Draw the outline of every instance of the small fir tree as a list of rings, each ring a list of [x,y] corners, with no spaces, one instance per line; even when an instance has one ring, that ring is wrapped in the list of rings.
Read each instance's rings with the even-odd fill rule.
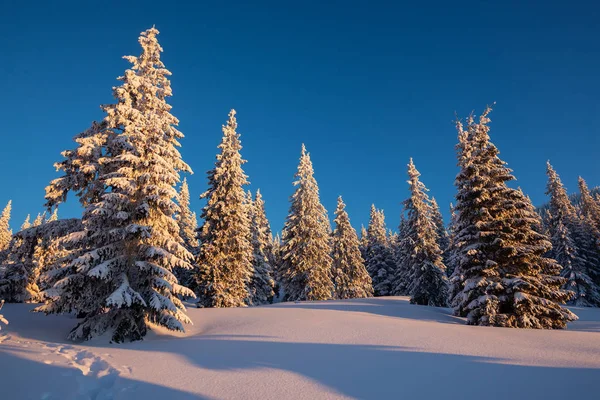
[[[251,224],[251,240],[253,251],[253,273],[249,284],[250,300],[250,305],[258,305],[272,303],[275,294],[274,291],[275,283],[273,277],[273,269],[269,261],[270,257],[268,255],[271,251],[273,239],[265,211],[264,204],[260,190],[257,190],[254,201],[249,203],[249,207]]]
[[[186,179],[184,178],[178,197],[178,202],[180,210],[177,216],[177,220],[180,228],[180,236],[183,240],[183,242],[187,249],[192,253],[196,253],[199,244],[196,236],[197,224],[197,220],[195,214],[190,209],[190,196],[189,187]]]
[[[427,189],[419,179],[420,174],[417,170],[411,157],[408,167],[409,183],[411,195],[405,203],[405,208],[407,212],[406,229],[406,236],[411,244],[408,252],[410,256],[408,261],[409,269],[414,273],[410,303],[415,304],[441,307],[446,306],[448,294],[448,284],[442,259],[442,252],[439,246],[438,227],[435,220],[435,210],[426,193]]]
[[[371,208],[370,220],[367,232],[368,241],[367,246],[365,264],[371,278],[375,296],[387,296],[391,294],[391,286],[396,268],[394,257],[386,235],[385,217],[382,210],[377,210],[373,204]]]
[[[6,250],[9,246],[10,242],[12,238],[12,231],[10,228],[10,222],[12,203],[13,202],[9,201],[0,216],[0,252]]]
[[[332,253],[333,263],[333,279],[335,287],[336,298],[342,299],[371,297],[373,294],[372,281],[364,265],[364,261],[360,253],[358,237],[350,222],[349,217],[345,209],[345,205],[341,196],[338,199],[337,208],[335,213],[336,217],[334,221],[336,225],[333,235],[333,249]]]
[[[30,220],[30,215],[29,213],[26,217],[25,221],[23,223],[20,228],[21,231],[30,228],[32,226]]]

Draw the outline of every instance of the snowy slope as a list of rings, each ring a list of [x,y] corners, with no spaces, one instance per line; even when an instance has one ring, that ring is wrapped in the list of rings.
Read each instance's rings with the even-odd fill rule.
[[[581,319],[569,325],[568,331],[539,331],[465,326],[463,320],[450,315],[449,310],[411,305],[402,297],[304,303],[290,303],[243,309],[187,309],[194,323],[185,335],[156,330],[145,341],[113,346],[104,338],[82,344],[67,343],[64,338],[76,321],[67,317],[47,316],[28,312],[34,305],[8,304],[2,311],[11,323],[0,332],[0,399],[340,399],[345,398],[384,399],[526,399],[597,398],[600,378],[600,309],[574,309]]]

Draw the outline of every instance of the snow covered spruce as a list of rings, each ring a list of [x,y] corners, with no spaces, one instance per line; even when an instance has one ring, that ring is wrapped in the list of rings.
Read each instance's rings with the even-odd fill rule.
[[[320,202],[318,185],[314,177],[314,173],[310,156],[303,144],[301,156],[294,184],[297,188],[291,199],[291,206],[283,230],[281,256],[282,261],[281,270],[283,297],[284,301],[315,300],[324,300],[331,299],[334,294],[334,284],[332,280],[332,265],[330,235],[330,226],[326,210]]]
[[[384,296],[391,295],[391,290],[392,280],[395,275],[396,265],[393,252],[387,237],[387,232],[385,222],[385,216],[382,210],[377,210],[374,204],[371,207],[369,224],[367,230],[365,256],[365,261],[366,267],[371,277],[375,296]]]
[[[407,262],[407,268],[411,273],[411,303],[421,305],[438,306],[446,306],[448,294],[447,283],[445,272],[446,268],[442,260],[442,252],[439,246],[438,228],[434,219],[434,208],[427,195],[425,185],[418,180],[420,175],[411,159],[408,167],[409,183],[411,195],[409,199],[405,201],[405,208],[407,212],[407,216],[404,239],[409,244]]]
[[[180,181],[180,173],[192,172],[179,153],[181,134],[167,100],[172,94],[168,72],[160,58],[162,50],[157,40],[158,31],[154,27],[140,34],[141,55],[124,57],[132,64],[113,91],[116,103],[102,106],[105,117],[74,138],[77,147],[62,153],[64,160],[55,165],[62,175],[46,187],[46,210],[31,222],[30,214],[14,236],[9,224],[12,204],[9,200],[0,217],[0,300],[10,302],[46,302],[35,310],[49,313],[73,313],[81,319],[68,336],[74,340],[89,339],[109,331],[113,341],[141,340],[152,323],[180,332],[189,321],[182,300],[198,296],[198,307],[245,307],[281,301],[325,300],[398,295],[409,295],[413,304],[451,307],[470,324],[525,328],[563,328],[577,317],[562,304],[600,307],[600,194],[579,178],[579,194],[569,197],[556,171],[547,163],[549,204],[536,211],[522,190],[510,188],[507,183],[515,179],[489,138],[489,107],[477,120],[471,115],[465,126],[458,121],[458,165],[456,205],[451,207],[451,224],[446,228],[437,201],[430,197],[411,158],[408,168],[410,197],[404,202],[398,232],[387,231],[384,213],[372,204],[368,229],[362,227],[360,241],[339,196],[333,230],[321,200],[310,156],[303,145],[290,207],[281,237],[272,235],[261,192],[247,193],[248,178],[244,172],[235,109],[228,114],[214,168],[208,172],[208,188],[200,197],[206,200],[200,228],[190,205],[190,191],[186,180]],[[84,209],[81,219],[59,219],[58,207],[72,191]]]
[[[556,261],[544,256],[553,247],[547,237],[542,233],[541,218],[535,211],[528,198],[518,189],[509,188],[506,183],[514,179],[510,171],[499,157],[497,148],[490,142],[488,125],[491,108],[488,107],[477,122],[470,116],[465,130],[460,122],[457,123],[459,142],[457,147],[460,171],[456,179],[457,192],[456,215],[454,230],[456,266],[452,279],[451,299],[455,314],[467,318],[467,324],[525,328],[565,328],[567,322],[575,320],[576,316],[561,305],[570,299],[571,294],[560,289],[566,280],[558,276],[561,267]]]
[[[561,276],[567,279],[563,287],[575,293],[570,303],[579,306],[600,306],[600,251],[599,244],[600,236],[595,219],[599,214],[600,207],[591,197],[584,180],[580,178],[581,201],[581,212],[578,212],[571,202],[563,185],[557,173],[548,162],[547,167],[548,180],[546,193],[551,197],[545,221],[552,243],[552,248],[549,253],[562,267]]]
[[[337,208],[335,213],[336,217],[334,221],[336,225],[333,235],[332,255],[333,261],[333,280],[335,288],[335,297],[339,299],[359,298],[370,297],[373,295],[372,281],[364,265],[364,261],[360,253],[359,242],[356,232],[350,223],[349,217],[345,209],[345,205],[341,196],[338,199]]]
[[[208,190],[200,196],[208,201],[202,211],[203,224],[199,229],[200,250],[196,261],[197,265],[193,287],[198,296],[198,305],[204,307],[236,307],[248,305],[249,300],[249,286],[253,273],[253,251],[251,241],[250,220],[244,187],[248,182],[242,166],[246,161],[242,159],[240,152],[242,147],[237,129],[236,112],[231,110],[226,125],[222,126],[223,135],[214,169],[208,172]]]
[[[186,248],[192,253],[196,253],[199,245],[196,232],[198,226],[196,214],[190,210],[190,196],[189,187],[186,179],[184,179],[177,198],[180,210],[177,215],[177,219],[180,231],[180,235]]]
[[[0,215],[0,252],[6,251],[8,247],[12,238],[12,231],[10,228],[10,222],[12,203],[10,200]]]
[[[110,330],[114,341],[141,339],[146,333],[150,322],[174,330],[184,331],[183,324],[191,322],[184,312],[185,308],[178,296],[193,296],[193,292],[179,285],[173,273],[174,268],[191,268],[192,255],[183,245],[179,227],[173,215],[179,212],[175,187],[179,180],[179,172],[192,172],[177,149],[183,134],[175,128],[179,121],[170,113],[171,107],[166,100],[172,93],[168,78],[170,74],[160,59],[161,48],[157,40],[158,29],[152,28],[140,34],[139,42],[143,50],[139,57],[123,57],[133,65],[119,80],[123,83],[113,90],[116,103],[103,106],[106,117],[99,123],[94,123],[90,129],[76,137],[77,149],[63,153],[66,160],[56,165],[65,175],[53,181],[47,189],[48,206],[53,207],[65,200],[69,191],[75,192],[85,209],[82,217],[83,231],[71,239],[77,242],[72,261],[53,273],[54,286],[44,292],[49,301],[36,310],[48,313],[64,313],[75,312],[84,319],[70,332],[70,339],[88,339]]]
[[[273,276],[272,257],[273,240],[270,225],[267,219],[264,204],[260,190],[257,190],[254,201],[248,193],[248,205],[249,217],[251,225],[251,243],[253,251],[252,264],[253,269],[249,287],[249,303],[252,305],[258,305],[272,303],[275,295],[275,282]]]

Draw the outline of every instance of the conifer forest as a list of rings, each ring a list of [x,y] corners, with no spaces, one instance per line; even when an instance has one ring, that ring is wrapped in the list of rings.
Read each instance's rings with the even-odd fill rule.
[[[514,182],[522,171],[511,169],[494,143],[493,104],[474,104],[475,113],[458,116],[449,130],[455,138],[455,164],[439,168],[456,168],[453,204],[439,204],[427,185],[429,176],[420,174],[418,158],[397,161],[407,198],[397,198],[398,209],[380,209],[373,197],[368,226],[356,227],[341,195],[334,210],[325,210],[317,181],[320,165],[312,162],[310,148],[298,146],[296,171],[290,171],[289,198],[270,198],[250,188],[244,155],[244,109],[222,109],[221,137],[213,160],[183,159],[180,149],[187,144],[172,104],[171,72],[163,62],[159,31],[154,26],[140,33],[137,55],[123,57],[129,65],[112,89],[113,101],[101,105],[102,118],[74,133],[72,146],[56,156],[56,177],[45,186],[44,213],[28,215],[24,222],[11,220],[11,200],[0,215],[0,314],[0,350],[7,351],[1,364],[29,368],[9,347],[36,343],[46,357],[46,367],[61,364],[82,378],[49,391],[46,399],[73,398],[105,399],[136,398],[404,398],[433,398],[439,392],[411,383],[394,395],[389,384],[367,383],[361,364],[375,364],[394,375],[423,364],[446,387],[458,384],[445,373],[475,374],[480,367],[491,376],[502,376],[501,363],[483,361],[475,367],[451,359],[465,356],[509,359],[506,373],[515,384],[515,398],[539,398],[537,375],[552,369],[541,382],[569,380],[572,395],[592,399],[596,390],[579,391],[600,373],[600,192],[582,170],[578,188],[566,188],[550,160],[546,163],[545,204],[533,204],[527,193]],[[144,358],[146,344],[154,355],[176,353],[195,368],[213,371],[186,393],[184,384],[157,385],[149,370],[126,370],[118,365],[151,364],[175,383],[177,359]],[[289,211],[282,227],[269,223],[269,203],[287,202]],[[26,399],[30,392],[3,392],[10,372],[0,369],[0,399]],[[70,198],[80,203],[80,218],[61,218],[60,206]],[[542,353],[540,364],[531,364],[511,339]],[[451,398],[476,398],[488,390],[489,382],[473,383],[473,394],[452,393]],[[203,188],[187,183],[191,172],[209,167]],[[296,395],[290,393],[296,374],[307,380]],[[260,369],[276,369],[280,386],[260,373]],[[545,391],[544,398],[560,398],[567,388]],[[365,327],[381,330],[381,340],[370,338]],[[560,353],[544,354],[544,346],[563,349]],[[193,210],[194,199],[203,199],[203,208]],[[334,376],[338,361],[342,365],[343,377]],[[492,342],[499,343],[488,352],[478,351]],[[513,398],[496,391],[490,398]],[[300,332],[320,332],[319,340]],[[392,346],[412,347],[417,350],[392,350]],[[208,383],[227,388],[213,392]],[[213,125],[214,141],[218,141],[218,127]]]

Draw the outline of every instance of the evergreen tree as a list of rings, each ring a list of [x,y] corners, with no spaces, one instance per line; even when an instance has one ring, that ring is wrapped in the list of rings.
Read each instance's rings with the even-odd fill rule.
[[[249,284],[250,300],[250,304],[257,305],[272,303],[275,294],[274,291],[275,283],[273,277],[273,269],[270,263],[268,254],[271,253],[272,243],[273,240],[268,220],[267,220],[261,193],[257,189],[255,200],[250,203],[251,239],[253,251],[253,273]]]
[[[53,274],[59,281],[45,293],[51,300],[37,310],[49,313],[77,312],[83,319],[69,334],[70,339],[89,339],[111,329],[113,341],[139,340],[146,334],[149,322],[174,330],[184,331],[182,323],[191,323],[178,296],[193,296],[192,292],[178,284],[173,272],[176,267],[191,268],[192,255],[182,246],[177,223],[172,216],[180,211],[175,201],[177,194],[175,187],[181,172],[192,172],[182,160],[177,148],[183,135],[175,127],[179,121],[170,113],[171,107],[166,101],[172,94],[168,71],[160,59],[162,49],[157,40],[158,29],[152,28],[141,34],[139,41],[142,48],[142,55],[125,57],[132,65],[119,80],[123,83],[113,90],[117,103],[101,107],[106,114],[103,121],[76,138],[78,149],[63,153],[66,160],[56,166],[66,174],[51,183],[46,192],[49,207],[54,206],[64,200],[68,191],[75,191],[85,209],[83,219],[84,231],[75,238],[79,241],[75,260]]]
[[[0,267],[0,297],[9,302],[40,302],[43,297],[42,290],[47,288],[52,279],[41,278],[40,274],[48,272],[50,276],[50,269],[58,268],[58,260],[69,254],[62,254],[63,250],[71,250],[71,235],[82,230],[81,220],[76,219],[54,221],[37,226],[16,233],[11,241],[10,246],[5,252],[5,259]]]
[[[47,222],[53,222],[58,220],[58,208],[55,208],[53,212],[50,217],[45,221]]]
[[[454,210],[454,205],[450,203],[450,222],[448,232],[448,247],[445,253],[444,263],[445,263],[447,270],[447,276],[451,277],[454,271],[456,262],[455,235],[456,214]]]
[[[377,210],[373,204],[371,208],[370,220],[367,232],[368,241],[367,246],[365,264],[371,278],[375,296],[387,296],[391,294],[391,284],[396,268],[394,259],[386,234],[385,217],[382,210]]]
[[[341,299],[372,297],[373,293],[372,281],[364,265],[364,261],[360,253],[358,236],[350,223],[349,217],[345,209],[345,205],[341,196],[338,199],[335,222],[336,227],[333,233],[333,249],[332,253],[333,263],[333,279],[335,287],[336,298]]]
[[[242,159],[240,152],[241,148],[240,135],[236,132],[237,126],[235,110],[231,110],[227,124],[222,127],[223,134],[222,141],[218,147],[220,151],[216,158],[215,168],[208,172],[209,189],[200,196],[208,201],[200,215],[204,222],[199,231],[200,247],[197,264],[195,289],[199,297],[199,307],[236,307],[245,306],[249,298],[248,287],[252,274],[253,249],[250,240],[250,220],[248,216],[244,186],[248,184],[247,178],[241,166],[247,161]]]
[[[449,235],[444,223],[442,215],[439,207],[434,197],[431,197],[431,218],[436,228],[437,242],[439,247],[442,252],[442,257],[446,267],[446,261],[448,257],[449,243]]]
[[[281,249],[281,240],[279,234],[276,234],[271,243],[271,248],[269,256],[269,263],[272,267],[273,272],[273,276],[275,283],[274,291],[275,293],[274,297],[274,301],[278,301],[281,300],[280,294],[282,294],[281,288],[282,284],[283,274],[282,268]]]
[[[301,156],[294,184],[297,188],[291,199],[290,210],[283,229],[281,254],[282,260],[282,283],[284,294],[284,301],[321,300],[332,299],[334,288],[331,273],[332,261],[331,257],[330,226],[326,211],[320,202],[318,185],[314,177],[314,172],[310,157],[303,144]]]
[[[591,230],[586,230],[585,221],[578,216],[575,208],[572,204],[559,176],[548,161],[547,167],[548,180],[546,194],[550,195],[548,229],[552,240],[553,248],[549,253],[551,257],[557,260],[562,266],[561,274],[566,280],[564,288],[575,293],[570,303],[579,306],[600,306],[600,288],[596,279],[600,274],[600,264],[596,264],[596,253],[593,240],[589,237]]]
[[[38,214],[32,225],[33,227],[37,227],[45,223],[46,217],[46,212],[41,213],[43,214]]]
[[[199,245],[196,235],[197,225],[197,220],[194,213],[191,212],[190,207],[190,198],[189,187],[185,178],[184,178],[178,197],[178,202],[180,210],[177,216],[180,232],[180,236],[183,240],[183,242],[186,247],[191,253],[195,253]]]
[[[415,304],[441,307],[446,306],[448,294],[448,284],[442,259],[442,252],[439,246],[438,227],[435,220],[435,203],[431,204],[427,195],[425,185],[419,181],[420,174],[417,170],[411,157],[408,167],[409,183],[411,195],[405,203],[405,208],[407,212],[406,228],[406,235],[412,245],[408,252],[410,256],[408,261],[409,269],[414,273],[410,303]]]
[[[394,258],[396,265],[396,272],[393,278],[392,285],[391,284],[392,290],[391,294],[398,296],[410,295],[414,281],[414,272],[412,269],[412,264],[410,263],[411,251],[413,247],[412,240],[409,236],[407,221],[403,211],[400,216],[401,220],[399,226],[397,242],[395,249]]]
[[[362,224],[360,233],[361,232],[359,244],[360,246],[361,257],[365,260],[366,260],[366,254],[368,243],[368,236],[366,228]]]
[[[10,222],[12,203],[13,202],[9,201],[0,216],[0,252],[6,250],[9,246],[10,242],[12,238],[12,231],[10,228]]]
[[[457,193],[456,213],[457,267],[453,275],[463,277],[459,289],[453,299],[455,314],[467,317],[468,324],[526,328],[564,328],[567,322],[577,319],[575,315],[559,305],[570,299],[570,294],[559,289],[565,280],[557,276],[561,268],[556,261],[543,256],[551,247],[551,243],[541,232],[541,220],[528,199],[520,190],[509,188],[505,183],[514,179],[510,171],[499,157],[499,152],[489,139],[488,115],[492,108],[488,107],[476,124],[471,117],[466,132],[458,123],[459,137],[459,165],[461,169],[456,179]]]
[[[579,177],[578,183],[581,196],[581,208],[583,217],[591,227],[596,228],[590,232],[590,235],[598,235],[598,232],[600,232],[600,204],[593,198],[587,185],[583,178]],[[600,237],[597,238],[600,240]]]
[[[31,227],[30,218],[30,214],[28,214],[20,229],[21,231],[27,229]]]

